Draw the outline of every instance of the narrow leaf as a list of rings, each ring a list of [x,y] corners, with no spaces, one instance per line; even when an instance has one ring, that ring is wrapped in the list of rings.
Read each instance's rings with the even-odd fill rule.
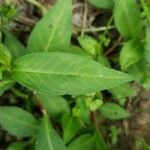
[[[65,143],[68,143],[76,134],[79,130],[81,126],[79,120],[76,118],[65,114],[62,119],[62,123],[63,133],[63,138]]]
[[[0,64],[5,65],[3,66],[9,67],[10,65],[10,64],[12,57],[8,49],[4,44],[0,43]]]
[[[47,13],[37,24],[33,30],[29,38],[28,44],[28,48],[27,48],[29,52],[37,52],[42,51],[46,52],[49,51],[53,51],[57,50],[64,49],[69,46],[71,35],[71,29],[72,31],[71,22],[71,14],[72,7],[71,0],[59,0],[52,9],[50,9]]]
[[[142,28],[142,22],[140,16],[140,10],[137,5],[135,0],[115,0],[114,17],[115,23],[118,30],[123,37],[128,38],[138,38],[140,36]]]
[[[73,54],[58,52],[52,52],[50,53],[36,53],[25,56],[17,60],[14,66],[13,71],[13,75],[14,79],[23,85],[31,89],[40,93],[56,95],[61,95],[65,94],[78,95],[94,92],[114,87],[125,82],[128,82],[134,79],[132,77],[124,73],[107,68],[94,61],[88,59],[84,57],[78,56]]]
[[[150,63],[150,22],[146,27],[146,45],[144,55],[144,59],[145,57],[146,62]]]
[[[111,119],[122,119],[126,118],[130,116],[130,113],[122,107],[120,105],[113,103],[107,103],[103,104],[100,108],[100,110],[105,117]]]
[[[52,128],[49,122],[48,117],[46,114],[42,120],[41,126],[39,132],[38,137],[37,135],[36,150],[61,150],[59,149],[63,150],[67,150],[64,144],[62,139],[59,136]]]
[[[140,45],[139,41],[133,40],[129,40],[131,41],[126,42],[123,47],[120,54],[120,63],[122,70],[125,70],[132,65],[136,63],[142,58],[144,49],[143,48],[141,44]]]
[[[21,137],[32,136],[37,131],[38,127],[38,123],[34,117],[29,113],[25,111],[24,110],[17,107],[12,107],[2,106],[4,107],[0,107],[0,125],[11,134],[17,136]]]
[[[26,51],[26,50],[23,44],[16,38],[11,34],[9,32],[5,31],[4,32],[4,36],[5,34],[4,39],[4,43],[8,48],[10,51],[10,52],[12,55],[13,60],[22,56],[25,55]]]

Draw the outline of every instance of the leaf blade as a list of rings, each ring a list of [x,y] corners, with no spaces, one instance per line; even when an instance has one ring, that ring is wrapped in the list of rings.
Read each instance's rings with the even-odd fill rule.
[[[71,34],[71,8],[72,10],[71,0],[64,0],[62,1],[58,1],[53,8],[49,10],[45,16],[39,21],[33,30],[29,38],[28,45],[28,47],[27,48],[29,53],[43,51],[45,52],[50,51],[54,51],[60,49],[64,49],[69,46],[70,42]]]
[[[103,67],[103,66],[96,62],[83,57],[72,54],[59,52],[53,52],[49,53],[36,53],[25,56],[17,60],[13,68],[13,78],[20,83],[25,86],[31,89],[40,93],[46,93],[54,95],[62,95],[67,94],[76,95],[80,95],[97,91],[106,89],[111,88],[120,84],[126,82],[133,80],[132,76],[107,68]]]
[[[38,125],[38,123],[36,119],[29,113],[25,111],[24,110],[17,107],[11,106],[12,107],[2,106],[0,108],[0,123],[3,128],[13,135],[20,136],[24,137],[33,135],[37,131]]]

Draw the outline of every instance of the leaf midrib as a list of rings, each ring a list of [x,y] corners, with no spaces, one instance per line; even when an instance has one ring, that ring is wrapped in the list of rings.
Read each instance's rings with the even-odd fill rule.
[[[27,70],[22,70],[14,69],[13,72],[20,72],[32,74],[34,73],[35,74],[44,74],[49,75],[47,74],[51,75],[55,75],[66,76],[74,77],[85,78],[92,79],[90,78],[97,79],[113,79],[111,80],[116,79],[123,79],[121,75],[121,77],[110,77],[112,76],[108,77],[105,77],[101,75],[97,76],[92,75],[88,76],[88,74],[83,74],[85,75],[81,74],[68,74],[57,72],[45,72],[35,71],[31,70],[33,71]]]

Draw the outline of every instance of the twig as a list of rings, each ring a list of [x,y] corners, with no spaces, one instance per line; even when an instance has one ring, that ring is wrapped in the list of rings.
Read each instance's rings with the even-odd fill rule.
[[[32,4],[41,9],[43,16],[47,11],[46,6],[45,8],[42,4],[35,0],[25,0],[28,2]]]
[[[81,36],[83,36],[85,31],[86,24],[88,11],[88,6],[86,2],[86,0],[84,0],[84,8],[83,21],[82,25]]]
[[[116,41],[115,44],[114,43],[110,49],[109,47],[109,50],[104,54],[107,56],[112,52],[113,52],[115,48],[119,45],[122,39],[121,35]]]
[[[84,32],[98,32],[108,30],[110,30],[116,27],[114,26],[108,26],[110,27],[104,26],[100,26],[102,27],[93,27],[85,29],[84,28]],[[75,29],[75,30],[80,31],[82,31],[82,29],[76,28]]]

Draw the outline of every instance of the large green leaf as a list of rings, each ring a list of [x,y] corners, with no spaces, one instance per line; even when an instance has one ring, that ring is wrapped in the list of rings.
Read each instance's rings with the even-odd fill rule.
[[[16,38],[11,34],[9,32],[5,31],[4,32],[4,36],[5,34],[4,39],[4,44],[9,48],[10,52],[12,55],[13,60],[22,56],[25,55],[26,51],[26,50],[23,44]]]
[[[54,96],[42,94],[39,94],[39,97],[44,107],[49,114],[54,117],[63,113],[69,113],[70,109],[69,111],[69,105],[65,99],[63,97],[59,96]]]
[[[71,14],[72,7],[71,0],[59,0],[53,8],[49,10],[45,16],[39,21],[33,30],[29,38],[28,45],[28,51],[31,52],[37,52],[42,51],[46,52],[49,51],[53,51],[61,49],[64,49],[69,46],[71,35],[72,26],[71,25]]]
[[[142,43],[138,43],[140,42],[135,40],[131,40],[127,42],[126,42],[123,47],[120,54],[120,63],[122,70],[125,70],[132,65],[136,63],[142,58],[144,50],[141,44]]]
[[[124,73],[107,68],[94,61],[85,58],[77,55],[67,53],[57,52],[53,52],[49,53],[38,53],[30,54],[18,59],[15,64],[13,68],[13,78],[17,81],[23,85],[40,93],[58,95],[69,94],[73,95],[77,95],[84,94],[106,89],[111,88],[120,84],[126,82],[133,80],[132,77]]]
[[[91,4],[99,8],[112,8],[114,4],[113,1],[114,0],[88,0]]]
[[[103,104],[100,108],[100,110],[105,117],[111,119],[122,119],[126,118],[130,116],[130,113],[122,107],[120,105],[113,103],[107,103]]]
[[[115,23],[118,30],[121,34],[123,36],[126,38],[132,38],[130,37],[136,38],[140,36],[142,28],[142,24],[140,16],[140,10],[137,5],[135,0],[115,0],[114,17]]]
[[[36,148],[36,150],[67,150],[64,143],[63,142],[63,141],[59,136],[53,129],[50,124],[49,119],[48,121],[48,117],[46,114],[43,119],[42,117],[42,124],[41,122],[39,133],[37,137]]]
[[[12,107],[2,106],[4,107],[0,107],[0,125],[11,134],[17,136],[23,136],[21,137],[31,136],[36,133],[36,132],[38,129],[38,123],[36,119],[29,113],[25,111],[24,110],[17,107]]]

